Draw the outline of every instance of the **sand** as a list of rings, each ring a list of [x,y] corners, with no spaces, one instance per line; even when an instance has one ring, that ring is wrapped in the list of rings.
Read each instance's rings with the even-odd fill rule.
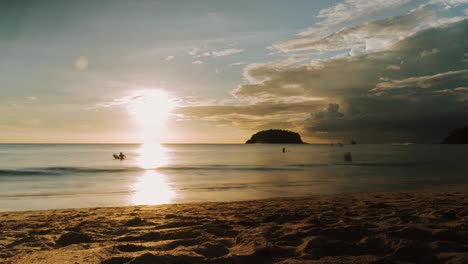
[[[353,194],[333,196],[316,196],[301,198],[289,198],[241,202],[219,203],[178,204],[172,205],[74,209],[0,213],[0,263],[176,263],[399,263],[468,263],[468,191],[436,193],[432,192]]]

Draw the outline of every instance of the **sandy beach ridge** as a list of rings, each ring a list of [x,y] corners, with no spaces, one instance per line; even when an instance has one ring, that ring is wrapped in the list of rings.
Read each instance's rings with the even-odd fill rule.
[[[453,191],[449,192],[395,192],[302,197],[239,202],[174,204],[155,206],[138,206],[103,208],[89,208],[0,213],[0,263],[100,263],[104,264],[135,263],[468,263],[468,191]]]

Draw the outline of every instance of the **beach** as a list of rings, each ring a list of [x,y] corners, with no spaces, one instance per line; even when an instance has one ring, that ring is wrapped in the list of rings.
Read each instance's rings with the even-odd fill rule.
[[[376,264],[468,264],[468,0],[437,0],[195,1],[142,0],[138,1],[0,1],[0,264],[184,264],[188,263],[239,264],[371,263]]]
[[[216,202],[139,206],[46,210],[1,213],[0,258],[2,263],[177,263],[468,263],[468,192],[465,187],[455,190],[425,190],[410,192],[384,192],[326,195],[233,202]]]

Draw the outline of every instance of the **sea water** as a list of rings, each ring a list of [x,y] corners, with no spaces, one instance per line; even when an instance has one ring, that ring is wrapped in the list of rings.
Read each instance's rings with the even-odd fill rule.
[[[148,205],[187,202],[230,201],[356,192],[383,191],[407,191],[423,188],[438,188],[442,186],[468,184],[468,146],[460,145],[346,145],[342,147],[326,145],[176,145],[143,144],[139,145],[35,145],[6,145],[0,145],[0,211],[135,205]],[[115,160],[111,154],[122,152],[128,157],[124,160]],[[349,151],[353,157],[351,162],[345,161],[342,156]],[[283,146],[287,152],[282,152]]]

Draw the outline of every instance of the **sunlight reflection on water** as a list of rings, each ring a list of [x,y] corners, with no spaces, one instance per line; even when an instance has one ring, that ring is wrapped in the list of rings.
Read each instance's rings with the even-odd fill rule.
[[[161,144],[153,143],[145,143],[140,146],[137,151],[138,154],[137,163],[138,166],[143,169],[154,169],[166,165],[168,162],[167,151]]]
[[[158,173],[154,171],[146,171],[143,175],[139,176],[137,182],[132,185],[134,192],[131,198],[131,203],[134,205],[155,205],[169,203],[172,201],[176,194],[172,189],[166,177],[162,174]]]
[[[169,203],[173,200],[176,195],[175,191],[171,187],[171,185],[166,176],[153,170],[152,170],[167,164],[168,160],[167,153],[163,146],[159,144],[142,144],[138,150],[139,157],[137,159],[137,165],[146,170],[142,175],[138,176],[137,180],[130,187],[133,192],[133,194],[130,200],[132,205],[153,205]]]

